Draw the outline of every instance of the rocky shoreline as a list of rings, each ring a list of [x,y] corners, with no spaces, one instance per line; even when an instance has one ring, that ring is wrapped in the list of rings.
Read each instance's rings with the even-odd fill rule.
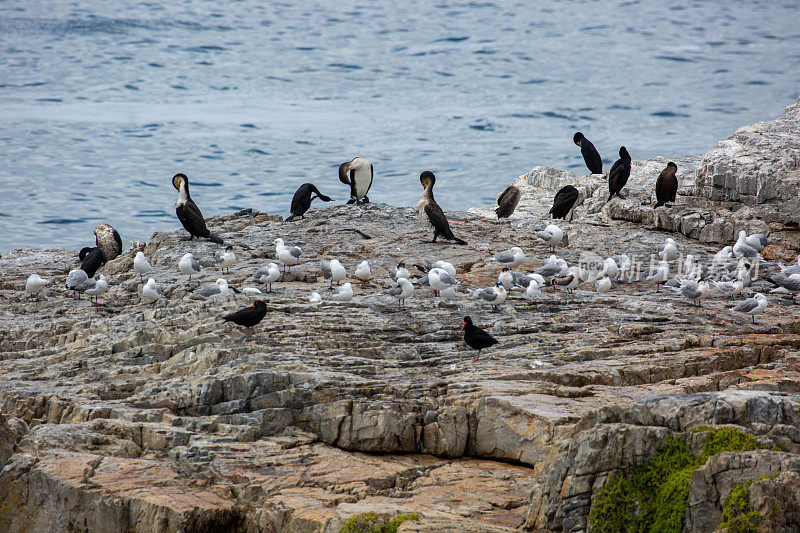
[[[154,234],[148,243],[136,243],[101,269],[112,285],[99,308],[69,297],[60,286],[77,259],[71,250],[14,250],[0,260],[0,531],[338,531],[353,515],[419,513],[423,518],[402,523],[399,531],[586,531],[608,481],[632,478],[679,437],[690,457],[699,457],[719,427],[732,427],[755,440],[735,440],[689,473],[683,524],[687,531],[713,531],[721,526],[726,498],[750,479],[746,493],[764,532],[800,522],[800,395],[800,312],[790,299],[770,295],[771,306],[755,325],[731,312],[728,298],[710,298],[698,309],[677,295],[658,293],[647,283],[615,284],[610,293],[546,291],[541,299],[527,302],[516,293],[497,313],[462,294],[456,300],[434,299],[428,290],[418,289],[403,310],[382,291],[389,287],[388,269],[405,259],[410,265],[429,255],[454,263],[463,287],[488,286],[499,270],[487,260],[492,253],[517,245],[526,251],[531,269],[550,254],[532,230],[541,227],[554,191],[569,182],[583,193],[574,221],[562,224],[570,244],[557,252],[572,264],[585,249],[605,256],[623,251],[647,258],[670,231],[684,254],[711,255],[740,229],[767,232],[774,243],[763,254],[770,261],[793,258],[800,248],[800,105],[794,105],[778,120],[743,128],[701,157],[677,160],[681,186],[676,206],[654,210],[647,204],[664,158],[634,162],[626,199],[604,203],[603,179],[539,167],[516,180],[524,199],[509,221],[494,221],[489,208],[447,213],[454,228],[470,245],[428,245],[414,209],[377,204],[312,209],[303,220],[284,225],[280,217],[248,210],[211,219],[208,224],[235,246],[238,261],[226,278],[233,287],[253,286],[252,273],[273,258],[275,237],[302,246],[307,259],[265,297],[269,312],[250,340],[218,318],[254,299],[242,293],[218,300],[200,300],[191,291],[220,274],[208,266],[191,282],[177,272],[177,260],[189,250],[199,259],[209,259],[218,247],[212,243],[182,240],[182,232]],[[340,258],[350,272],[361,259],[370,260],[375,277],[349,305],[331,303],[316,266],[323,255]],[[131,260],[139,249],[151,259],[167,302],[154,308],[142,303]],[[474,365],[458,331],[466,313],[501,341]],[[36,301],[20,291],[31,271],[56,280]],[[311,289],[323,293],[324,303],[312,306],[306,298]]]

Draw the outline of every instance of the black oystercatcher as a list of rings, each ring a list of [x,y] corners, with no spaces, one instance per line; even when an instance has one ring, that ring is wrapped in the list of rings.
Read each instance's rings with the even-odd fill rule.
[[[481,350],[493,346],[499,342],[486,331],[474,325],[470,317],[466,315],[461,329],[464,331],[464,339],[466,344],[472,348],[478,350],[478,356],[472,361],[474,362],[478,361],[481,354]]]
[[[265,316],[267,311],[266,304],[260,300],[256,300],[252,306],[246,307],[226,316],[223,317],[223,320],[232,322],[247,329],[249,338],[252,338],[252,330],[251,328],[261,322]]]

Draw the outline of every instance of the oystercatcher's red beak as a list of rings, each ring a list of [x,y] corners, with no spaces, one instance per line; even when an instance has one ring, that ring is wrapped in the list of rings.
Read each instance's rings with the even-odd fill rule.
[[[465,328],[467,324],[465,321],[462,326],[461,330],[465,330],[463,329]]]

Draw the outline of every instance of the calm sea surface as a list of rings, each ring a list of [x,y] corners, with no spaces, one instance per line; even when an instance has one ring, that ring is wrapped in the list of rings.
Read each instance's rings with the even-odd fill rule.
[[[349,192],[337,179],[337,164],[361,154],[373,161],[376,173],[371,200],[415,206],[421,191],[418,174],[427,168],[438,174],[437,197],[446,209],[486,205],[517,176],[540,164],[583,170],[581,158],[570,137],[578,129],[596,144],[608,166],[623,143],[637,160],[656,155],[679,156],[700,153],[742,125],[777,117],[800,93],[800,2],[763,1],[670,2],[661,0],[578,2],[266,2],[262,0],[143,2],[113,0],[90,2],[3,0],[0,13],[0,252],[19,247],[82,246],[93,242],[92,227],[103,220],[118,228],[125,241],[148,238],[153,231],[178,228],[170,176],[183,171],[193,180],[192,194],[206,216],[248,207],[285,214],[295,188],[309,180],[341,203]]]

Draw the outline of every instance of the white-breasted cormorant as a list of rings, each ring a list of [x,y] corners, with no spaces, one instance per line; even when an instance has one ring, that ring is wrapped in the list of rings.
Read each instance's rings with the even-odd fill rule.
[[[179,196],[175,205],[177,217],[181,222],[184,228],[189,232],[190,236],[189,240],[198,237],[206,238],[218,244],[223,244],[223,240],[209,231],[207,227],[201,211],[191,198],[189,191],[189,184],[188,177],[184,174],[180,173],[173,176],[172,181],[174,188],[179,191]]]
[[[339,166],[339,178],[341,182],[350,186],[351,194],[347,204],[351,204],[370,203],[367,194],[372,184],[374,175],[374,171],[372,163],[364,157],[356,157],[350,161],[343,163]]]

